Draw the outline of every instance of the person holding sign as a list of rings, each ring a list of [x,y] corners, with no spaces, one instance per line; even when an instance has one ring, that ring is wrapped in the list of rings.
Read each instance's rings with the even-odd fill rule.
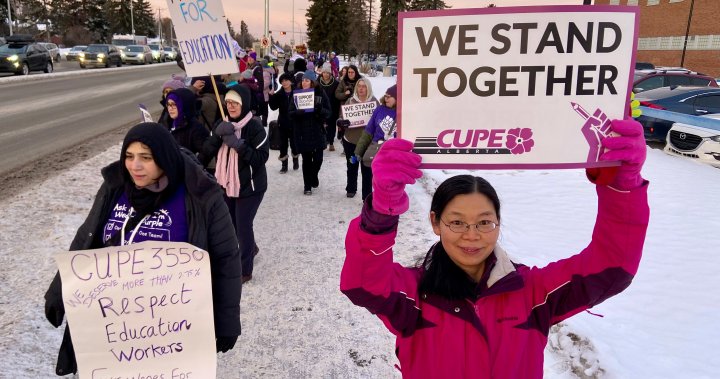
[[[629,285],[638,269],[649,219],[647,196],[648,183],[640,176],[646,150],[642,126],[630,118],[612,121],[612,131],[619,136],[604,138],[602,161],[620,161],[620,167],[596,169],[587,176],[595,184],[598,197],[598,213],[591,242],[581,253],[540,268],[513,263],[498,242],[502,226],[499,198],[494,188],[484,179],[469,175],[450,177],[437,188],[430,205],[429,222],[439,241],[430,248],[421,264],[416,267],[403,267],[393,262],[392,251],[400,215],[409,209],[409,199],[404,187],[421,177],[421,157],[412,151],[413,143],[402,139],[393,139],[383,145],[373,162],[373,193],[365,200],[361,215],[351,222],[346,239],[346,258],[341,274],[340,289],[355,304],[366,308],[378,316],[397,338],[396,349],[404,378],[437,377],[460,378],[543,378],[543,353],[551,326],[577,313],[592,307],[619,293]]]
[[[288,172],[288,148],[292,154],[293,170],[299,170],[299,158],[300,154],[297,151],[293,136],[293,121],[289,114],[290,106],[293,101],[293,77],[290,73],[286,72],[279,76],[281,88],[270,96],[269,103],[270,110],[278,110],[278,116],[277,121],[280,134],[281,144],[278,158],[281,162],[281,168],[280,173],[284,174]]]
[[[293,136],[297,150],[302,156],[302,167],[305,195],[312,195],[312,188],[317,188],[319,184],[318,174],[323,160],[323,151],[327,146],[326,133],[324,124],[331,113],[330,102],[322,89],[317,83],[317,76],[313,70],[307,70],[304,74],[301,82],[294,94],[295,100],[290,103],[290,114],[293,120]],[[310,99],[309,104],[305,105],[306,99]],[[299,98],[303,103],[299,103]]]
[[[119,160],[102,169],[103,181],[88,216],[78,230],[70,247],[71,251],[94,249],[112,246],[122,246],[149,240],[187,242],[209,253],[212,283],[214,322],[217,352],[225,352],[233,348],[240,333],[241,266],[236,235],[232,230],[232,222],[220,188],[207,174],[194,158],[181,150],[168,130],[157,123],[141,123],[130,129],[124,139]],[[62,324],[65,313],[60,276],[56,274],[45,296],[45,315],[53,326],[58,327]],[[57,376],[78,372],[69,328],[66,327],[59,353],[56,370]]]
[[[358,142],[364,131],[365,125],[360,125],[356,127],[351,127],[349,120],[342,119],[337,122],[339,130],[343,136],[342,140],[347,166],[347,175],[346,194],[348,198],[352,198],[356,195],[357,187],[358,168],[360,169],[362,177],[362,181],[361,188],[363,201],[372,191],[372,173],[371,168],[364,165],[360,165],[356,159],[352,159]],[[380,102],[374,97],[370,80],[366,78],[361,78],[356,82],[353,95],[344,105],[375,103],[376,107]]]
[[[336,98],[341,102],[345,102],[352,96],[354,87],[357,80],[362,77],[359,72],[355,65],[349,65],[347,69],[346,74],[339,79],[339,83],[335,93]]]

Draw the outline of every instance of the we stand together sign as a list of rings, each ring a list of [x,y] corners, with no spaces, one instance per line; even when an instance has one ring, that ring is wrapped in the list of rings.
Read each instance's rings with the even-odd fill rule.
[[[62,252],[55,256],[62,282],[62,294],[68,322],[71,332],[80,378],[95,379],[155,378],[174,379],[216,378],[216,358],[211,277],[208,253],[187,243],[147,241],[130,245],[90,250]]]
[[[423,157],[423,168],[580,168],[617,164],[598,161],[603,149],[599,141],[609,134],[610,120],[624,118],[629,101],[638,32],[638,7],[568,5],[446,10],[426,12],[404,12],[399,14],[399,64],[398,134],[414,143],[414,151]]]

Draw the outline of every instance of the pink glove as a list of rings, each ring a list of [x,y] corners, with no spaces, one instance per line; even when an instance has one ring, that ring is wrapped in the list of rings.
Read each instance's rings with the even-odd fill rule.
[[[646,158],[646,145],[642,125],[638,122],[629,117],[623,120],[612,120],[611,125],[611,130],[620,136],[604,138],[601,143],[607,150],[600,156],[600,160],[607,161],[621,161],[621,166],[617,168],[614,178],[609,183],[610,186],[618,190],[625,191],[640,187],[644,181],[641,175],[641,169]]]
[[[409,141],[395,138],[389,140],[382,144],[380,149],[372,162],[373,177],[372,182],[373,187],[372,202],[373,209],[380,213],[388,215],[399,215],[407,211],[409,207],[409,199],[405,191],[405,186],[413,183],[423,175],[418,168],[421,162],[421,157],[417,154],[412,152],[413,144]]]

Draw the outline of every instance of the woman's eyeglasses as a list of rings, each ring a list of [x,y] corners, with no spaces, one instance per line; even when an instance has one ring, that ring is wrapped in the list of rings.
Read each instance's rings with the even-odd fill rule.
[[[177,108],[177,106],[175,102],[168,101],[166,105],[169,108]]]
[[[483,233],[487,233],[495,230],[498,224],[492,221],[488,220],[482,220],[475,224],[469,224],[462,221],[457,220],[446,223],[441,219],[440,219],[443,224],[447,227],[453,232],[458,233],[465,233],[470,230],[471,226],[475,228],[475,230]]]
[[[231,107],[229,106],[235,107],[239,107],[241,104],[239,102],[231,101],[227,101],[225,102],[226,106]]]

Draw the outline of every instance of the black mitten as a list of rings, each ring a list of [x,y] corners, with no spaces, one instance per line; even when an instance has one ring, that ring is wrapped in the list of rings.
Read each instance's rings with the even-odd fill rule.
[[[221,352],[225,353],[233,348],[238,338],[238,336],[220,336],[216,338],[216,346],[217,352]]]

